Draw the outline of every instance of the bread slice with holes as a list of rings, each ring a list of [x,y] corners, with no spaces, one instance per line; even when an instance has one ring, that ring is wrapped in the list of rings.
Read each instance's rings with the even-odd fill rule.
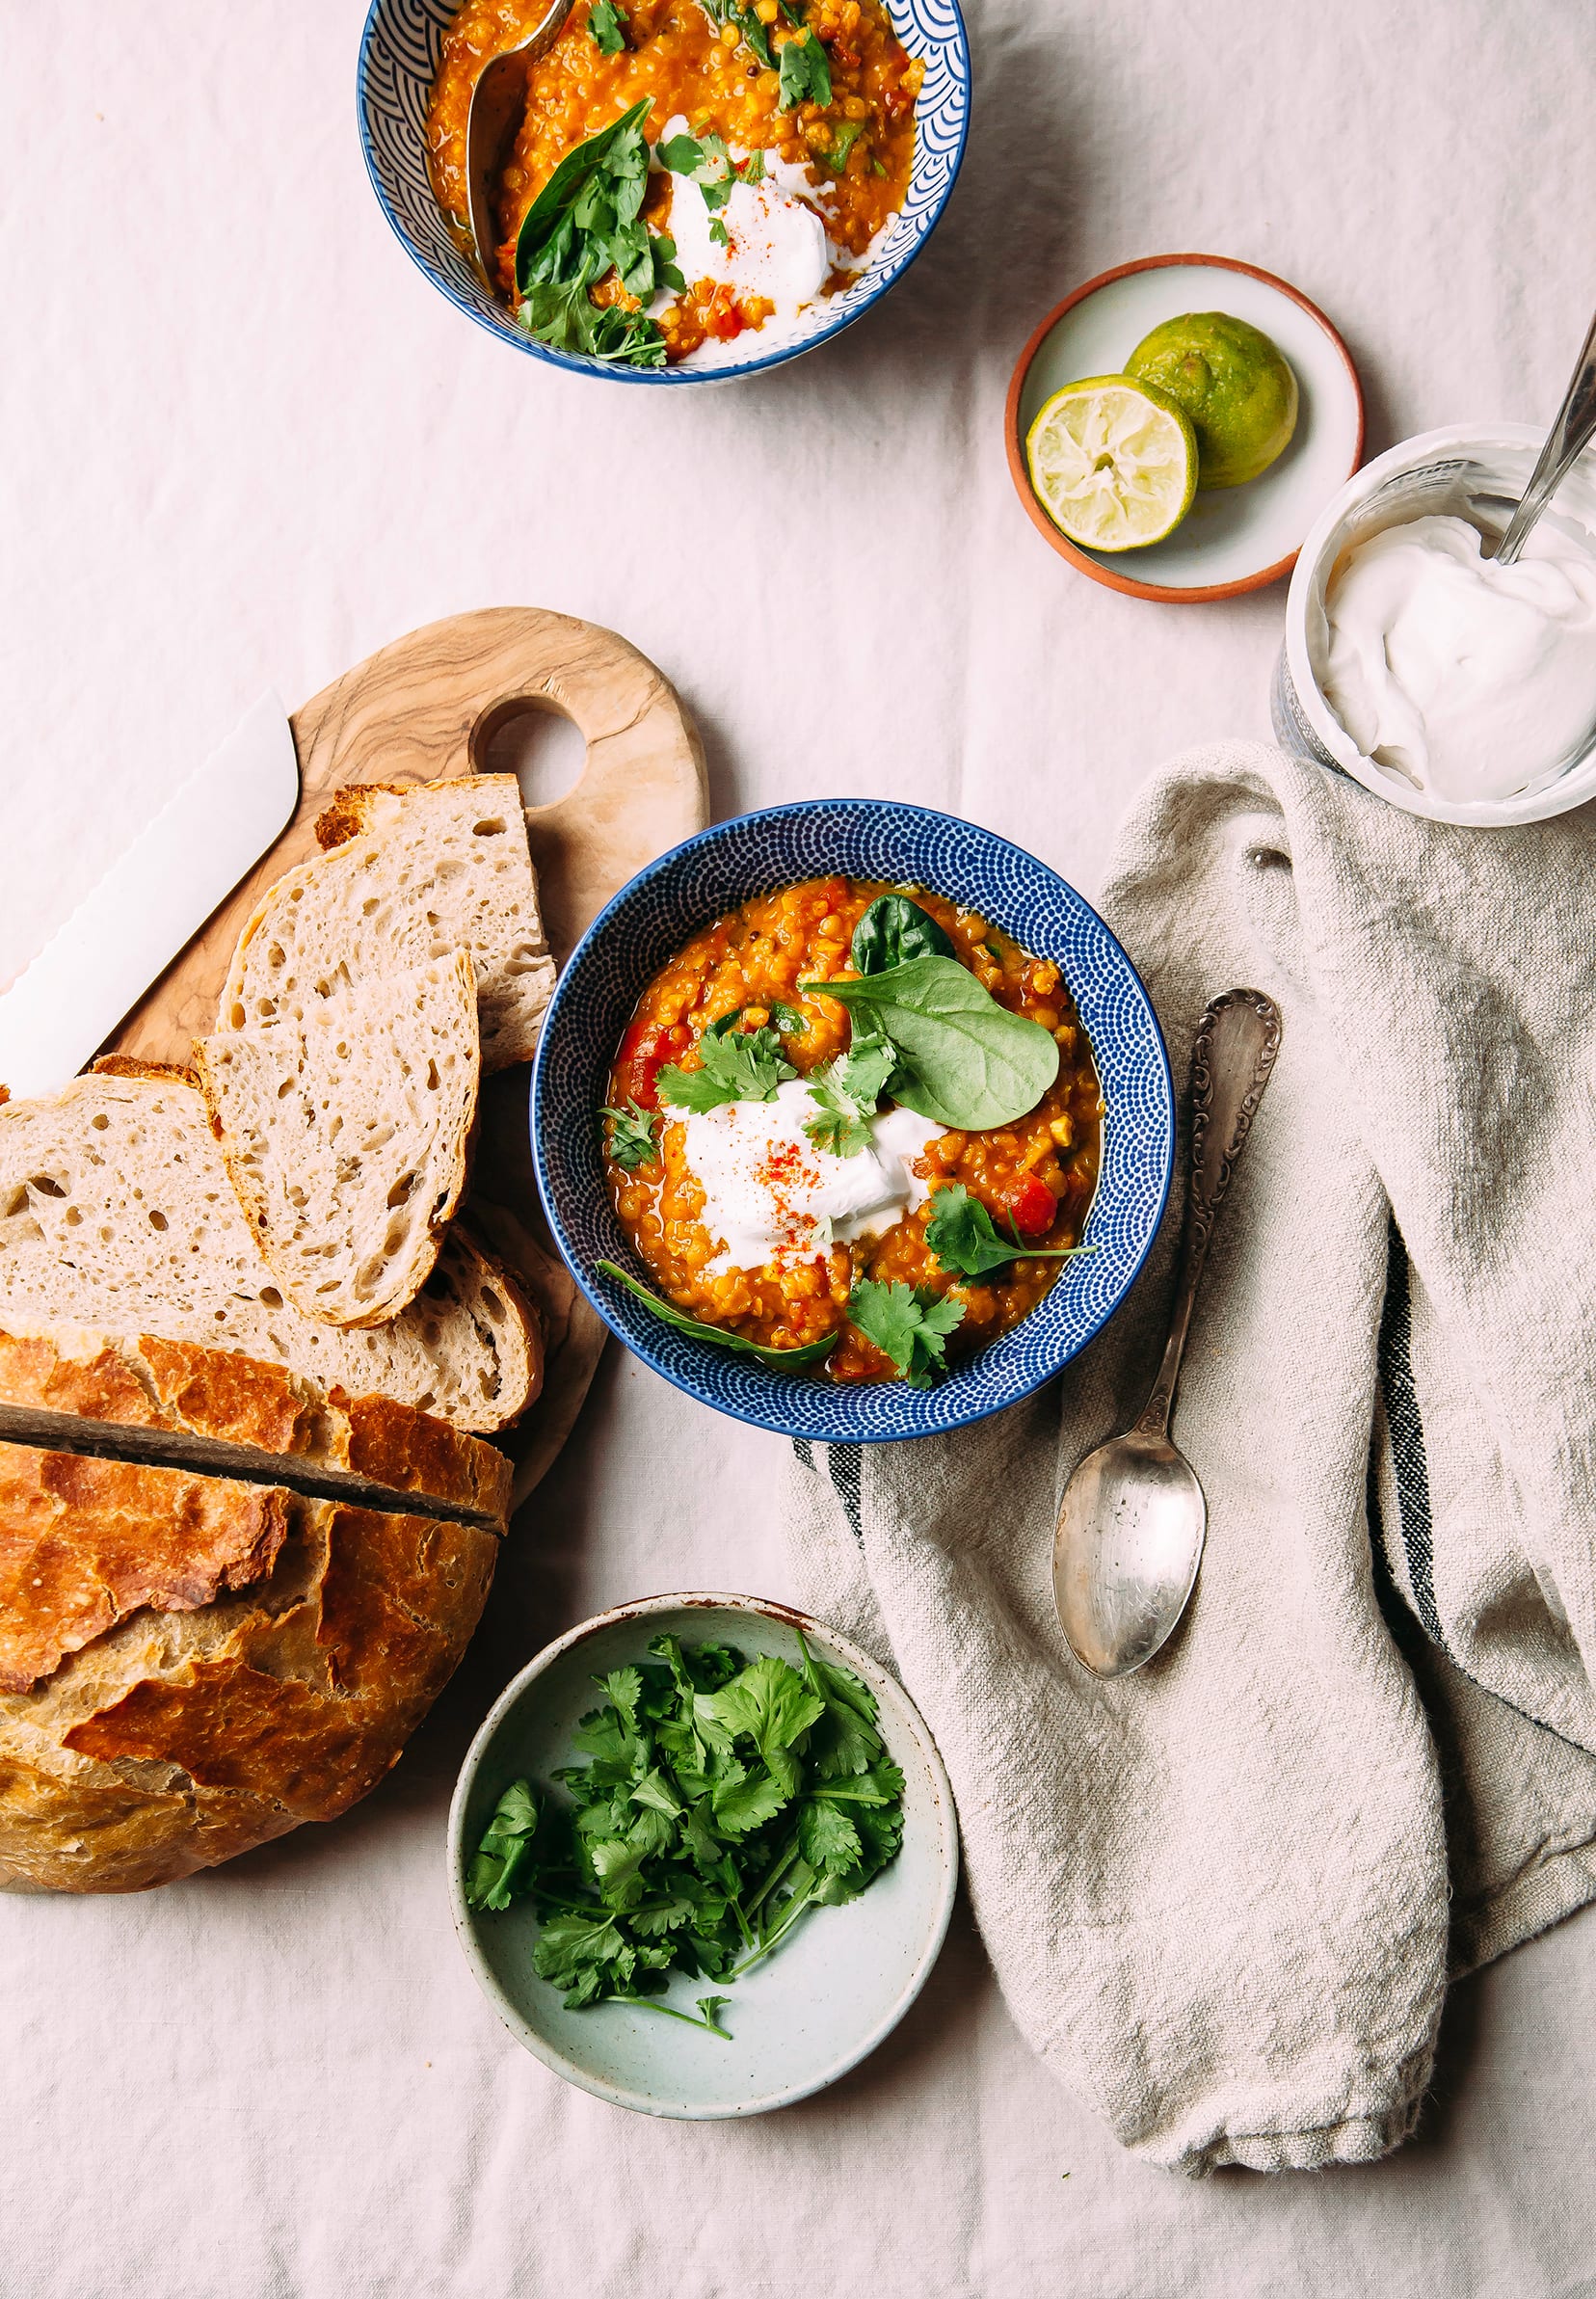
[[[492,1445],[430,1415],[383,1396],[349,1397],[275,1363],[145,1334],[115,1336],[75,1326],[38,1332],[0,1332],[0,1440],[106,1458],[183,1468],[253,1483],[291,1483],[297,1489],[368,1508],[422,1510],[503,1531],[511,1494],[512,1465]]]
[[[290,1022],[301,1029],[321,1002],[465,949],[470,957],[477,991],[482,1065],[489,1073],[531,1058],[556,976],[540,913],[519,786],[512,775],[467,775],[406,788],[348,786],[316,824],[322,853],[278,879],[245,926],[222,998],[218,1019],[220,1030],[265,1029]]]
[[[535,1318],[507,1273],[454,1224],[426,1284],[408,1308],[386,1325],[344,1329],[305,1318],[277,1284],[241,1212],[193,1073],[112,1057],[49,1099],[0,1106],[0,1326],[16,1333],[70,1324],[238,1351],[359,1397],[377,1393],[435,1415],[460,1429],[488,1434],[514,1422],[542,1385],[542,1344]]]
[[[386,1323],[413,1299],[433,1269],[466,1180],[479,1079],[477,1002],[471,963],[463,949],[452,955],[318,1002],[299,1022],[216,1033],[196,1047],[196,1070],[229,1178],[265,1259],[288,1298],[308,1318],[346,1328]]]

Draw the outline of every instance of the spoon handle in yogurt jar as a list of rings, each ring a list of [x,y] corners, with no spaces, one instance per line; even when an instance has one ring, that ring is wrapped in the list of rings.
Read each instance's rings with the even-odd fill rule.
[[[1154,1387],[1133,1428],[1144,1435],[1166,1439],[1183,1354],[1214,1222],[1246,1142],[1280,1047],[1283,1022],[1274,1002],[1259,991],[1237,987],[1212,1001],[1198,1027],[1192,1053],[1190,1172],[1180,1269],[1170,1332]]]
[[[1560,409],[1517,508],[1495,551],[1496,563],[1505,566],[1515,563],[1530,531],[1579,455],[1596,432],[1596,320],[1594,316]]]

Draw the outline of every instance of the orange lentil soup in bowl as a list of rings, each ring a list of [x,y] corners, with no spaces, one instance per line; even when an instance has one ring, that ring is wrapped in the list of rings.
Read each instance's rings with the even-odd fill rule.
[[[841,1384],[900,1380],[925,1388],[949,1365],[1017,1325],[1043,1299],[1079,1247],[1099,1176],[1104,1101],[1093,1053],[1057,962],[1030,955],[984,916],[922,888],[828,874],[752,897],[698,933],[648,980],[613,1059],[604,1118],[605,1177],[624,1236],[656,1283],[661,1314],[733,1335],[774,1363]]]
[[[721,364],[791,334],[801,315],[849,286],[904,205],[916,159],[915,109],[926,67],[901,43],[878,0],[578,0],[556,42],[531,68],[527,97],[492,183],[496,246],[492,285],[538,344],[625,369]],[[465,137],[472,90],[485,63],[524,40],[545,16],[547,0],[466,0],[446,27],[425,131],[436,197],[464,247],[470,247]]]

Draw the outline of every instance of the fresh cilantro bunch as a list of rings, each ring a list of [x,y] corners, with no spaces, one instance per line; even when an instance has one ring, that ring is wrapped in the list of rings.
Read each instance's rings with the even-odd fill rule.
[[[784,1056],[779,1031],[768,1024],[751,1031],[738,1031],[741,1008],[710,1024],[697,1042],[702,1068],[690,1072],[674,1063],[663,1066],[656,1075],[655,1089],[660,1102],[699,1113],[737,1100],[769,1101],[781,1083],[798,1074]],[[777,1008],[778,1021],[783,1014],[802,1022],[789,1008]]]
[[[537,339],[562,351],[580,353],[610,362],[656,368],[665,362],[664,334],[645,310],[595,305],[591,291],[613,271],[625,293],[645,307],[661,284],[679,290],[684,285],[670,238],[650,233],[641,213],[647,183],[650,151],[642,127],[651,104],[646,97],[565,156],[523,219],[517,244],[516,274],[519,320]]]
[[[903,1838],[902,1776],[885,1751],[873,1694],[850,1672],[815,1659],[800,1634],[801,1669],[768,1654],[747,1663],[729,1645],[683,1646],[668,1633],[652,1640],[647,1658],[598,1679],[605,1701],[583,1719],[574,1738],[586,1760],[555,1774],[568,1798],[537,1797],[524,1779],[507,1787],[466,1877],[469,1905],[494,1911],[529,1896],[542,1918],[533,1965],[572,2010],[604,2000],[634,2001],[722,2036],[723,1994],[698,1998],[700,2019],[657,2001],[673,1972],[730,1983],[772,1951],[811,1908],[837,1906],[860,1894],[895,1857]]]

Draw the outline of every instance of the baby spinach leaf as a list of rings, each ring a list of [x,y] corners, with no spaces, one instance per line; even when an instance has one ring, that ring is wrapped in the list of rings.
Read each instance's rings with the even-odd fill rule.
[[[1011,1241],[998,1232],[988,1208],[960,1184],[943,1186],[935,1191],[925,1235],[927,1243],[944,1268],[967,1277],[981,1276],[1019,1258],[1071,1258],[1095,1252],[1097,1247],[1083,1244],[1062,1249],[1029,1245],[1016,1232]]]
[[[866,1279],[857,1282],[849,1298],[848,1317],[867,1340],[889,1356],[911,1387],[929,1388],[935,1372],[945,1366],[945,1339],[965,1318],[965,1304],[951,1296],[942,1296],[896,1281],[886,1283]]]
[[[691,1337],[753,1356],[774,1370],[785,1372],[819,1364],[832,1351],[840,1336],[835,1332],[810,1344],[785,1350],[755,1343],[740,1334],[694,1320],[651,1291],[618,1266],[602,1259],[595,1265],[598,1271],[626,1288],[665,1323]]]
[[[659,367],[666,358],[662,332],[644,310],[594,305],[590,290],[614,271],[628,294],[645,304],[655,291],[657,245],[640,216],[648,174],[648,147],[641,129],[651,102],[645,97],[565,157],[527,212],[518,236],[515,273],[519,321],[540,342],[614,363]]]
[[[892,1088],[896,1100],[938,1124],[964,1132],[1007,1125],[1033,1109],[1057,1076],[1059,1049],[1048,1029],[1001,1006],[957,959],[928,954],[861,978],[801,983],[800,989],[836,998],[894,1046],[902,1064]]]
[[[777,110],[787,113],[806,100],[822,107],[831,105],[833,94],[829,64],[825,49],[811,29],[807,29],[800,37],[789,40],[780,49]]]
[[[632,1097],[625,1108],[606,1107],[600,1114],[610,1119],[609,1153],[614,1162],[625,1170],[631,1171],[655,1160],[658,1155],[656,1133],[659,1113],[647,1110]]]
[[[912,959],[931,955],[954,958],[954,946],[945,931],[933,917],[905,896],[894,894],[879,896],[864,912],[854,931],[850,952],[853,965],[863,976],[877,975]]]

